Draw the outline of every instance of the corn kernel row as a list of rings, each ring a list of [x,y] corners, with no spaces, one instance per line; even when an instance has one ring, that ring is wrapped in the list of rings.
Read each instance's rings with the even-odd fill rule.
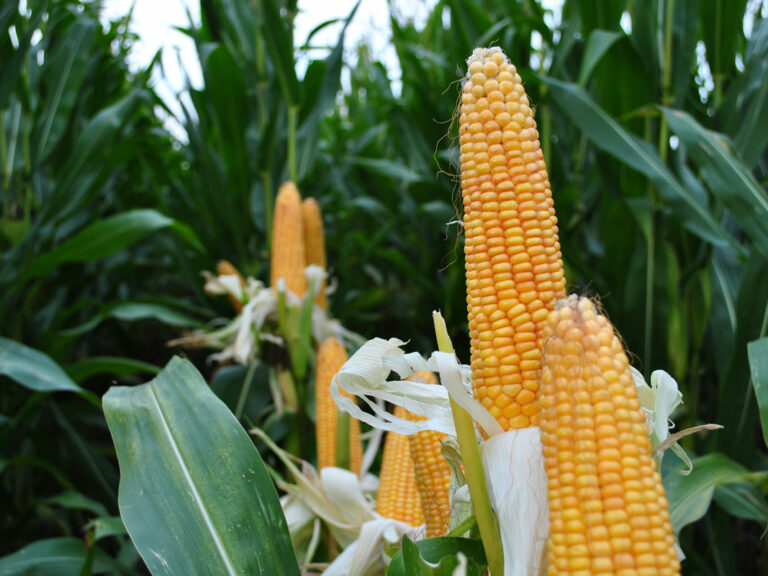
[[[572,296],[559,302],[546,323],[543,365],[541,375],[541,423],[550,507],[549,574],[579,576],[615,575],[626,576],[677,575],[680,569],[674,546],[674,537],[663,487],[651,453],[651,444],[625,352],[609,321],[597,311],[589,299]]]
[[[468,315],[471,344],[471,363],[475,396],[506,429],[526,427],[538,423],[538,382],[541,359],[541,331],[549,311],[557,299],[565,295],[565,281],[552,194],[531,107],[515,68],[498,48],[476,50],[468,61],[468,78],[463,87],[460,112],[460,147],[461,183],[464,213],[465,255]]]

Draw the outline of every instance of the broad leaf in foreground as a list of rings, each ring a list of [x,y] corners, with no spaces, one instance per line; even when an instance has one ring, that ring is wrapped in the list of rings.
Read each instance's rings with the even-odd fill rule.
[[[298,575],[298,570],[286,523],[275,489],[259,455],[245,431],[224,404],[216,397],[190,362],[175,357],[153,381],[137,387],[112,387],[103,398],[104,411],[115,443],[121,471],[119,506],[125,526],[148,567],[155,576],[177,574],[243,574]]]

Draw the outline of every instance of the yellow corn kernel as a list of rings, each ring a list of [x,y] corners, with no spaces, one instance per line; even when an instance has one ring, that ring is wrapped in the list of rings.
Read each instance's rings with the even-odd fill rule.
[[[468,61],[469,71],[463,88],[460,112],[460,148],[461,182],[464,213],[465,257],[468,315],[471,344],[471,364],[475,397],[487,408],[505,430],[537,425],[539,409],[538,389],[542,327],[557,299],[565,296],[565,280],[552,195],[532,110],[516,69],[499,48],[476,49]],[[500,388],[501,393],[493,397],[488,392]]]
[[[315,384],[316,435],[318,470],[331,466],[337,466],[336,452],[336,435],[338,411],[330,392],[330,385],[333,378],[347,360],[347,353],[343,345],[335,338],[331,337],[323,342],[319,347],[317,353]],[[362,458],[362,441],[359,421],[349,415],[350,456],[350,468],[356,475],[360,473]],[[347,395],[342,389],[342,394]]]
[[[639,574],[678,575],[680,570],[663,487],[651,453],[651,446],[627,357],[613,327],[589,299],[571,296],[558,301],[543,330],[544,344],[541,377],[541,428],[550,503],[550,537],[548,551],[551,575],[571,575],[582,569],[591,574]],[[625,427],[632,431],[621,436],[618,431]],[[581,544],[562,547],[561,542]]]
[[[387,433],[383,451],[377,507],[379,513],[384,517],[404,522],[412,526],[418,526],[424,523],[419,491],[416,480],[415,471],[410,449],[410,442],[407,436],[391,431]],[[407,418],[405,408],[397,406],[394,412],[395,416],[402,419]]]
[[[301,297],[306,293],[304,230],[302,219],[301,197],[297,188],[292,182],[286,182],[280,188],[276,197],[272,236],[271,271],[271,286],[277,288],[279,278],[284,280],[286,289]]]
[[[306,265],[317,265],[327,271],[324,230],[320,206],[314,198],[306,198],[302,204],[302,211],[304,230],[304,234]],[[324,279],[320,289],[315,297],[315,303],[323,309],[327,309],[326,290],[326,280]]]
[[[245,288],[246,284],[245,280],[241,274],[233,264],[226,260],[222,260],[217,263],[216,271],[217,269],[217,275],[222,276],[237,276],[241,288]],[[231,294],[227,293],[227,296],[230,302],[238,314],[242,311],[243,303]]]
[[[416,480],[420,496],[422,509],[427,530],[427,537],[434,537],[443,536],[450,523],[450,502],[449,498],[450,480],[450,468],[440,449],[445,435],[434,431],[422,431],[410,436],[410,447],[414,465]],[[416,372],[410,379],[436,385],[437,381],[435,374],[431,372]],[[422,420],[422,417],[409,413],[408,417],[412,420]]]

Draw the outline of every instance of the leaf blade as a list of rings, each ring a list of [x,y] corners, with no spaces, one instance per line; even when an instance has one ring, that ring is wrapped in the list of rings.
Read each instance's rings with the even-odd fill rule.
[[[53,392],[58,391],[85,392],[66,373],[57,363],[44,353],[7,338],[0,337],[0,374],[7,376],[26,388],[39,392]]]
[[[716,246],[725,247],[736,247],[735,241],[712,217],[705,207],[700,205],[697,201],[677,180],[656,154],[647,144],[625,129],[596,104],[584,90],[573,84],[563,82],[547,77],[541,79],[549,86],[553,97],[559,106],[588,137],[599,148],[647,177],[655,183],[660,195],[670,206],[688,229],[695,234]]]
[[[766,337],[750,342],[747,347],[752,384],[757,400],[764,442],[768,445],[768,337]]]
[[[122,473],[118,502],[125,526],[153,575],[195,573],[217,566],[220,574],[298,574],[285,520],[272,482],[253,444],[232,414],[210,389],[190,363],[175,357],[153,381],[138,387],[113,387],[104,397],[104,409],[115,443]]]

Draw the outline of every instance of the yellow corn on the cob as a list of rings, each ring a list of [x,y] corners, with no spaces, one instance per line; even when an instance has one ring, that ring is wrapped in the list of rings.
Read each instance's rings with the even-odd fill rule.
[[[415,470],[411,454],[409,437],[391,431],[387,433],[383,451],[377,507],[379,513],[384,517],[404,522],[412,526],[418,526],[424,523],[419,491],[416,480]],[[406,410],[401,406],[396,406],[394,413],[395,417],[406,419]]]
[[[241,288],[245,288],[246,284],[245,280],[239,271],[227,260],[222,260],[217,263],[216,271],[219,276],[230,276],[232,275],[237,276]],[[243,305],[242,301],[236,298],[231,294],[227,292],[227,296],[234,308],[238,314],[242,311]]]
[[[541,378],[541,423],[550,507],[549,575],[677,575],[680,571],[664,490],[651,453],[651,444],[625,352],[610,322],[597,311],[589,299],[572,296],[558,302],[545,327],[544,357]]]
[[[337,466],[336,436],[338,411],[330,392],[330,383],[347,359],[347,353],[344,347],[337,339],[332,337],[324,341],[319,347],[317,353],[315,388],[316,430],[318,470],[330,466]],[[359,475],[362,459],[362,446],[360,424],[358,420],[349,416],[350,456],[350,470]],[[347,395],[342,389],[342,394]]]
[[[421,501],[421,505],[427,530],[427,537],[434,537],[443,536],[450,523],[450,507],[449,494],[451,473],[450,468],[440,449],[445,435],[434,431],[422,431],[410,436],[410,447],[414,465],[416,479]],[[431,372],[416,372],[410,379],[432,384],[438,384],[435,374]],[[409,413],[408,417],[412,420],[419,420],[424,418]]]
[[[536,425],[538,415],[538,386],[541,357],[541,329],[557,298],[565,296],[565,281],[552,194],[531,107],[515,68],[499,48],[476,49],[468,61],[469,73],[463,89],[460,117],[460,147],[461,181],[464,211],[465,255],[468,313],[471,343],[471,363],[475,396],[491,413],[505,430]]]
[[[302,210],[304,229],[304,233],[306,264],[319,266],[325,270],[327,269],[324,231],[320,206],[314,198],[306,198],[302,204]],[[322,285],[315,298],[315,303],[323,309],[327,309],[326,291],[326,280],[323,280]]]
[[[286,182],[280,188],[276,198],[272,237],[271,272],[271,286],[276,287],[280,278],[284,278],[286,289],[302,297],[306,291],[304,231],[302,220],[301,198],[298,190],[292,182]]]

